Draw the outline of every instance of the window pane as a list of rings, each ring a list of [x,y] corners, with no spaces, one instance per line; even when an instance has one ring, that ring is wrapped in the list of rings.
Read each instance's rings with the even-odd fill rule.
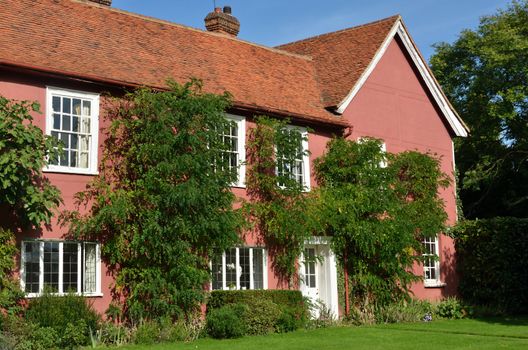
[[[81,100],[79,99],[73,99],[73,114],[77,115],[81,115]]]
[[[24,292],[29,293],[39,293],[39,278],[40,270],[39,272],[40,262],[40,242],[24,242],[24,249],[23,253],[24,261],[25,287]]]
[[[219,289],[219,290],[223,289],[223,284],[222,263],[222,255],[221,255],[214,257],[211,264],[212,266],[212,289],[215,290]]]
[[[90,116],[91,114],[91,101],[89,101],[85,100],[84,102],[83,100],[83,115],[86,116]]]
[[[60,105],[60,97],[56,96],[53,96],[52,99],[52,106],[53,112],[61,112]]]
[[[264,287],[264,272],[263,249],[255,248],[253,250],[253,271],[254,289],[263,289]]]
[[[55,129],[59,130],[60,128],[60,114],[53,114],[53,129]]]
[[[59,242],[44,242],[44,288],[51,292],[58,292],[59,280]]]
[[[70,114],[71,112],[71,99],[69,98],[63,98],[63,108],[62,112],[65,113]]]
[[[77,132],[79,131],[79,127],[80,123],[79,119],[81,118],[74,116],[72,118],[72,131]]]
[[[97,245],[93,243],[84,243],[84,262],[85,260],[84,269],[84,280],[83,293],[97,293],[97,287],[96,280],[97,276],[96,272],[97,266]]]
[[[70,131],[71,129],[71,122],[70,124],[71,118],[69,115],[63,115],[62,120],[62,130],[66,131]]]
[[[63,292],[78,292],[78,243],[64,243],[63,246]]]
[[[237,276],[236,275],[236,248],[232,248],[227,250],[225,254],[226,256],[226,284],[229,289],[236,287]]]
[[[244,290],[249,289],[250,289],[250,267],[249,252],[249,248],[239,248],[239,262],[241,270],[240,281],[240,289]]]

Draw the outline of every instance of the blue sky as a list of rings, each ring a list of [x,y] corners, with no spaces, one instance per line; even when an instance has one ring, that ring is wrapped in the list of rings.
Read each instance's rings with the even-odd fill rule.
[[[368,1],[350,0],[259,0],[215,0],[218,7],[229,5],[233,7],[233,13],[241,22],[240,38],[249,41],[269,46],[273,46],[365,23],[400,13],[423,54],[427,59],[433,53],[432,44],[443,41],[454,42],[461,30],[476,28],[481,16],[494,13],[499,8],[504,8],[511,2],[507,0],[372,0]],[[213,0],[113,0],[113,7],[203,29],[204,25],[203,18],[213,9]]]

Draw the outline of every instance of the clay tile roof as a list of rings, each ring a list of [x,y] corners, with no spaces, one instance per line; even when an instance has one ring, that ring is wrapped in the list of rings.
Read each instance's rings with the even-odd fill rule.
[[[323,102],[327,108],[338,106],[345,98],[367,68],[395,24],[401,17],[397,15],[382,20],[334,32],[279,46],[276,48],[303,55],[307,55],[313,58],[319,83],[322,89]]]
[[[125,85],[143,85],[164,88],[166,79],[170,77],[183,83],[192,77],[203,79],[205,90],[216,93],[227,91],[233,94],[236,105],[295,116],[336,125],[347,124],[324,108],[313,62],[310,58],[246,42],[235,38],[208,32],[77,0],[7,0],[3,2],[0,18],[0,64],[16,65],[78,77],[116,82]]]

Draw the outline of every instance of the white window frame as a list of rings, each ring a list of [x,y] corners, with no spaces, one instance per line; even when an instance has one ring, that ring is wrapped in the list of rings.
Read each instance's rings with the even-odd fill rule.
[[[59,254],[58,287],[58,292],[53,295],[63,295],[68,294],[63,291],[63,247],[64,243],[74,243],[78,245],[77,268],[78,269],[77,273],[78,279],[77,284],[79,292],[74,294],[91,297],[99,297],[104,295],[101,292],[101,265],[100,244],[95,242],[64,241],[56,240],[25,240],[21,242],[21,256],[20,279],[20,286],[22,291],[25,291],[25,283],[26,279],[25,268],[25,245],[28,243],[32,243],[39,242],[39,293],[25,293],[26,298],[34,298],[42,295],[44,287],[44,243],[48,242],[59,243]],[[95,244],[96,248],[96,291],[92,293],[86,293],[82,292],[82,270],[84,267],[84,262],[82,259],[83,254],[81,252],[85,243],[90,244]]]
[[[302,184],[304,192],[309,192],[311,189],[311,176],[310,165],[309,142],[309,134],[306,128],[304,127],[288,125],[286,127],[287,130],[292,130],[294,129],[300,132],[303,140],[301,145],[303,150],[302,167],[304,176],[303,177],[303,184]],[[278,174],[278,168],[275,169],[275,174]],[[277,154],[277,150],[275,145],[275,154]]]
[[[439,237],[438,235],[434,237],[435,250],[434,254],[429,253],[425,251],[422,255],[424,258],[431,257],[435,258],[434,264],[431,266],[427,266],[424,262],[423,266],[424,286],[427,287],[439,287],[445,284],[441,283],[440,274],[439,245]],[[434,269],[436,278],[434,279],[426,279],[426,272]],[[431,238],[426,238],[423,240],[423,244],[431,244],[432,240]]]
[[[94,175],[98,175],[98,147],[99,125],[99,111],[100,95],[98,94],[47,86],[46,91],[46,131],[45,129],[46,135],[51,135],[51,131],[53,126],[53,107],[52,100],[53,96],[60,96],[72,98],[78,98],[86,100],[91,100],[91,105],[92,113],[90,121],[91,132],[91,140],[89,148],[89,167],[85,168],[65,166],[49,164],[43,170],[46,172],[53,172],[77,174]]]
[[[230,121],[235,122],[237,125],[238,136],[237,134],[238,142],[238,162],[237,177],[237,181],[232,184],[232,187],[236,187],[245,188],[246,164],[246,126],[246,120],[244,117],[231,114],[226,114],[226,119]]]
[[[249,248],[250,280],[250,286],[249,290],[254,290],[254,280],[253,273],[254,275],[253,262],[253,249],[259,249],[263,251],[262,257],[263,259],[263,290],[268,290],[268,253],[266,248],[257,246],[253,247],[234,247],[236,250],[236,264],[235,262],[236,270],[236,290],[240,290],[240,278],[242,273],[240,263],[240,248]],[[222,266],[222,289],[213,289],[212,278],[209,287],[210,290],[230,290],[229,286],[227,286],[226,275],[226,254],[224,251],[221,258]],[[210,268],[212,268],[212,262],[210,262]]]

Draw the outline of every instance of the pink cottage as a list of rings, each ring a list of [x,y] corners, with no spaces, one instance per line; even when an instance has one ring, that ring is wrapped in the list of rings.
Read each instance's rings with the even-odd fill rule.
[[[0,94],[11,99],[39,101],[44,114],[36,116],[35,123],[47,134],[55,135],[65,143],[67,151],[57,163],[45,169],[45,175],[61,190],[65,208],[72,208],[74,194],[82,190],[97,172],[101,151],[103,125],[100,106],[106,91],[118,96],[124,90],[144,85],[162,89],[168,76],[185,83],[191,76],[202,79],[207,92],[220,93],[226,90],[234,95],[234,104],[227,117],[236,121],[237,158],[244,161],[247,130],[253,127],[252,115],[259,114],[290,119],[296,127],[312,129],[304,146],[312,153],[303,160],[299,178],[307,189],[316,186],[311,171],[313,160],[322,155],[330,137],[352,127],[350,138],[375,137],[383,140],[387,151],[396,152],[407,150],[430,151],[442,156],[442,170],[448,174],[454,171],[453,137],[467,137],[468,130],[445,96],[409,34],[399,15],[359,26],[271,48],[237,39],[239,24],[229,8],[217,9],[206,17],[207,31],[192,28],[112,8],[110,0],[4,0],[0,20]],[[96,308],[103,313],[111,301],[110,288],[113,280],[100,256],[100,245],[96,242],[73,242],[64,240],[65,231],[54,221],[51,228],[18,236],[21,252],[19,262],[21,285],[28,297],[38,296],[46,284],[52,284],[60,294],[72,288],[92,299]],[[240,289],[276,289],[282,287],[270,267],[271,257],[266,249],[249,240],[244,247],[234,247],[214,264],[213,289],[226,289],[233,285]],[[440,234],[436,239],[425,242],[429,253],[438,255],[441,259],[416,268],[416,272],[424,275],[424,282],[414,285],[413,291],[416,297],[433,300],[456,293],[457,279],[454,270],[454,246],[450,238]],[[335,314],[339,314],[336,261],[325,237],[318,237],[306,243],[306,254],[322,254],[325,259],[300,270],[310,273],[299,288],[306,296],[321,299]],[[451,225],[456,221],[455,181],[452,185],[441,193]],[[234,194],[245,197],[245,170],[242,165]],[[236,273],[225,273],[234,267]]]

